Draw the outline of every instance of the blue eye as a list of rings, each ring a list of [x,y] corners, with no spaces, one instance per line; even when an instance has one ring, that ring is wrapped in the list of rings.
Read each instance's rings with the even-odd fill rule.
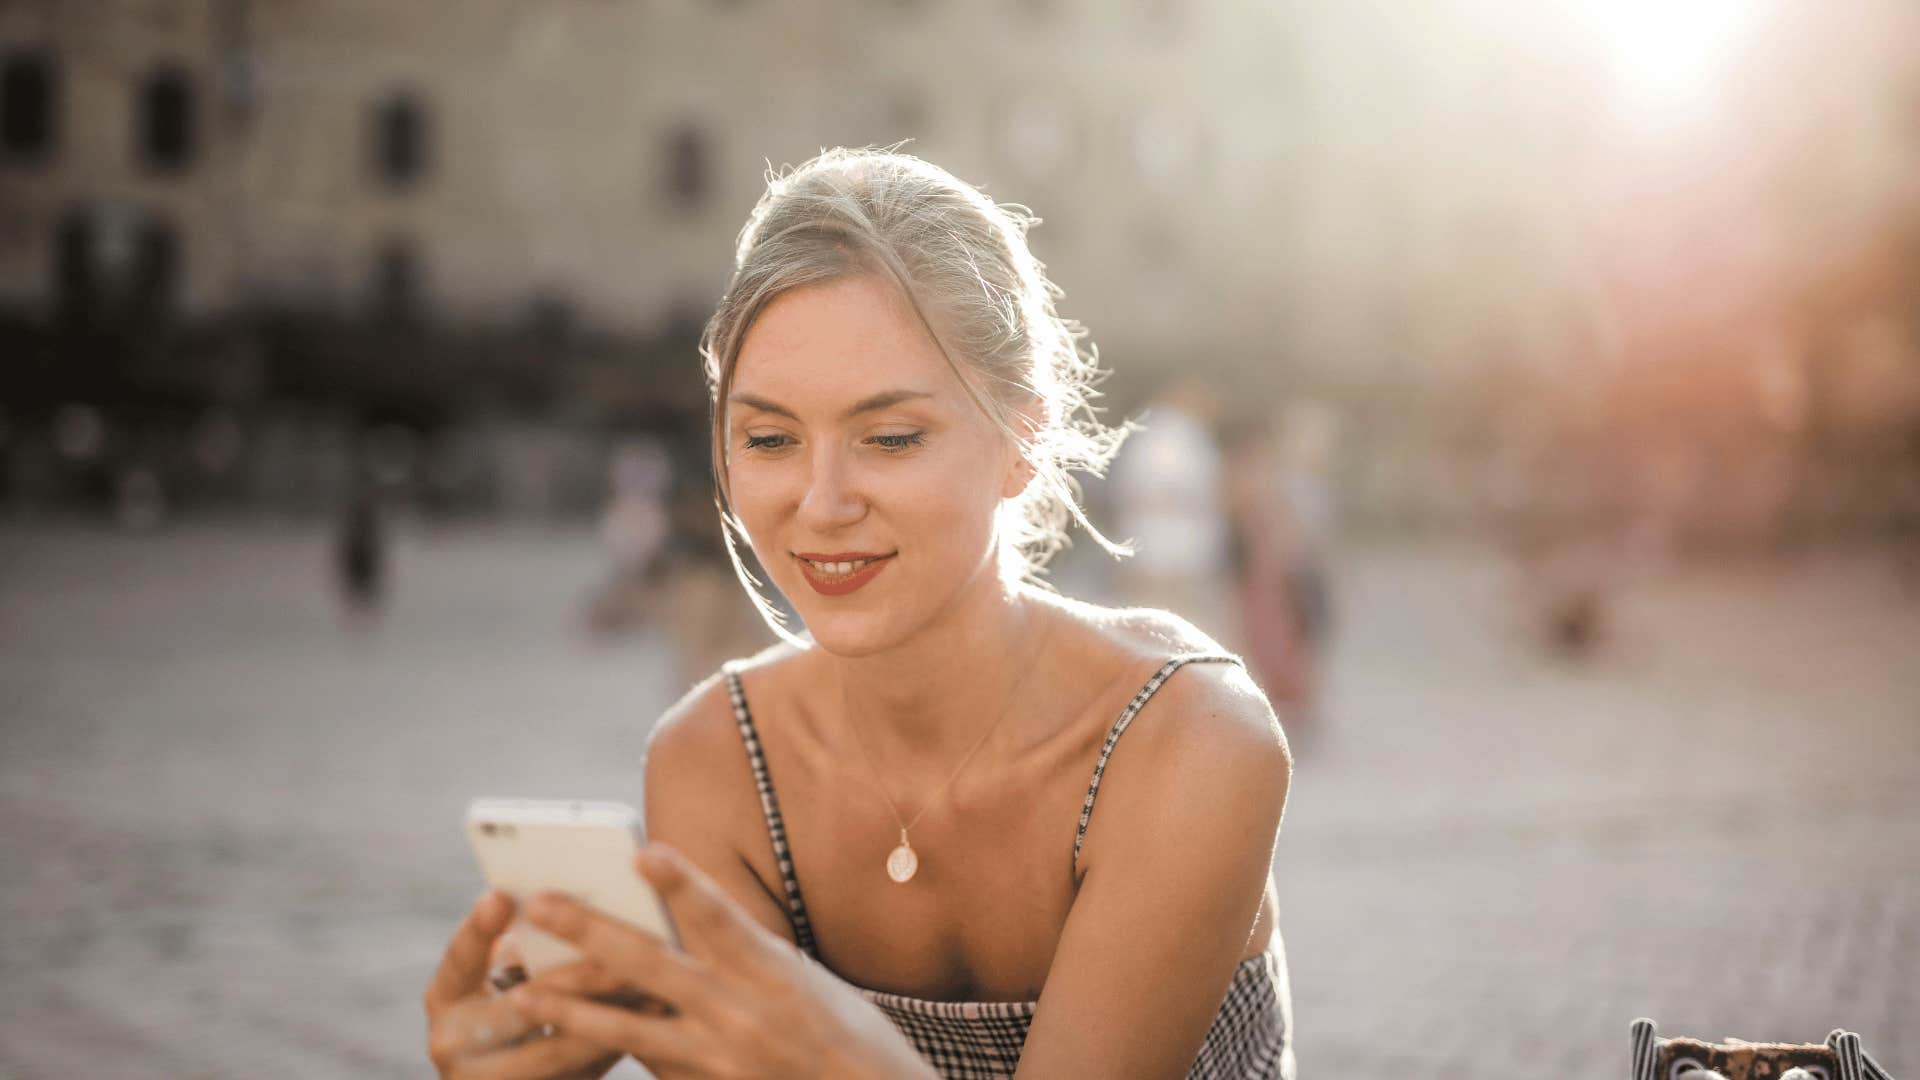
[[[871,436],[868,441],[890,452],[900,452],[920,445],[924,442],[925,432],[911,432],[913,433],[880,435]]]
[[[760,436],[749,435],[744,446],[748,449],[782,449],[786,444],[788,437],[783,434],[771,434]]]

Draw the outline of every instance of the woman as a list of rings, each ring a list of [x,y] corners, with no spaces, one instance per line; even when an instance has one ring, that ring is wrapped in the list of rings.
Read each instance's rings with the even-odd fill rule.
[[[581,944],[589,959],[495,998],[484,983],[489,950],[512,914],[504,896],[484,896],[456,936],[427,996],[435,1059],[444,1077],[573,1076],[630,1053],[661,1076],[1292,1076],[1287,992],[1269,872],[1291,767],[1274,715],[1240,665],[1185,622],[1161,611],[1104,611],[1033,585],[1070,519],[1087,528],[1067,472],[1103,468],[1120,441],[1087,407],[1096,368],[1023,240],[1027,219],[931,165],[895,152],[831,151],[772,183],[742,233],[731,283],[702,343],[713,397],[717,497],[729,537],[742,537],[807,631],[699,685],[656,726],[645,771],[649,848],[637,868],[661,890],[683,935],[683,953],[554,896],[529,904],[530,921]],[[740,568],[764,614],[779,618]]]

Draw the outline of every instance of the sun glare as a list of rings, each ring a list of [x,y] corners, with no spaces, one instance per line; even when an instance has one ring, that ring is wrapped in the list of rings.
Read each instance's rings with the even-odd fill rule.
[[[1729,56],[1741,39],[1765,18],[1766,0],[1570,0],[1577,27],[1610,74],[1619,112],[1638,122],[1663,126],[1687,121],[1710,109]]]

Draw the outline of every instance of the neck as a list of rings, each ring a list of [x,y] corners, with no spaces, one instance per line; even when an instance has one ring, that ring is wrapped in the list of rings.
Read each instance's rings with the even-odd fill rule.
[[[1023,683],[1036,663],[1046,611],[1020,584],[1004,582],[990,569],[958,597],[948,611],[908,641],[877,655],[833,661],[843,712],[874,759],[884,768],[909,770],[950,768],[1018,705],[1011,699],[1031,686]]]

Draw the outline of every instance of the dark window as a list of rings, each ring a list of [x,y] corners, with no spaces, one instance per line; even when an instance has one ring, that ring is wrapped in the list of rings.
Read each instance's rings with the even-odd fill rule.
[[[673,202],[684,207],[700,206],[710,193],[710,149],[704,132],[689,123],[671,132],[668,142],[668,168],[667,183],[669,196]]]
[[[182,275],[182,256],[180,239],[171,225],[162,221],[149,221],[143,225],[140,233],[132,300],[134,314],[141,319],[169,319],[175,314]]]
[[[577,324],[577,317],[573,306],[565,296],[554,292],[541,292],[532,298],[527,309],[526,329],[537,339],[548,342],[563,342],[571,337]]]
[[[43,155],[53,147],[54,81],[50,63],[45,56],[35,53],[20,53],[7,56],[0,72],[0,142],[8,157],[32,158]]]
[[[395,326],[405,326],[417,322],[422,313],[423,272],[418,255],[412,244],[403,239],[392,239],[384,245],[377,256],[373,286],[374,315],[379,322]]]
[[[90,205],[71,209],[61,220],[56,248],[57,311],[72,325],[97,329],[134,326],[168,320],[174,315],[183,271],[183,256],[179,236],[169,222],[142,211],[111,205]]]
[[[142,158],[151,170],[167,172],[180,170],[190,164],[193,153],[193,98],[191,85],[185,72],[169,68],[155,73],[143,83],[140,100],[140,147]]]
[[[376,109],[374,119],[375,168],[378,175],[391,186],[405,188],[425,176],[430,164],[430,120],[423,104],[409,93],[402,92],[392,96]]]

